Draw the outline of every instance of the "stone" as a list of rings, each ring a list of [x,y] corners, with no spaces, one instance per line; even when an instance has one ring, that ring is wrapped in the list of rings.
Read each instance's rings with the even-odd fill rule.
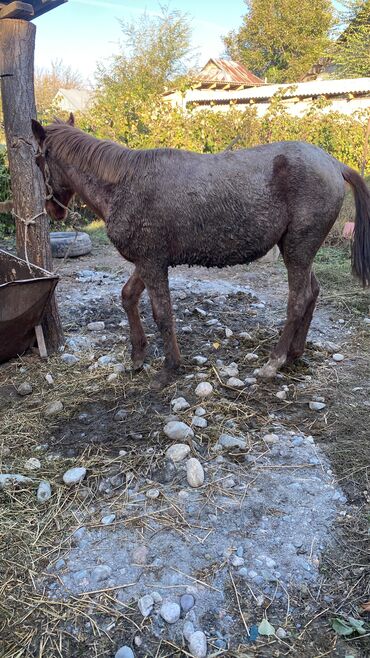
[[[106,515],[101,518],[101,523],[104,525],[110,525],[114,522],[116,518],[116,514],[115,513],[111,513],[113,514]]]
[[[204,477],[205,477],[203,468],[201,464],[198,459],[194,458],[190,458],[186,465],[187,475],[187,479],[188,483],[191,487],[196,488],[202,486],[204,482]]]
[[[27,471],[37,470],[41,468],[41,463],[39,459],[32,457],[25,462],[24,467]]]
[[[340,353],[335,353],[332,355],[332,359],[336,362],[340,362],[344,360],[344,355]]]
[[[72,467],[65,472],[63,476],[63,482],[68,485],[73,485],[77,484],[82,481],[85,477],[87,472],[85,467]]]
[[[190,594],[185,594],[181,596],[180,600],[180,604],[181,608],[185,613],[187,612],[194,607],[195,603],[194,595]]]
[[[195,390],[195,394],[198,397],[202,398],[206,398],[210,396],[213,392],[213,386],[208,382],[204,381],[204,382],[199,383]]]
[[[118,380],[118,374],[116,373],[112,373],[108,375],[107,380],[108,383],[112,383]]]
[[[111,576],[112,570],[110,566],[108,565],[97,565],[92,571],[92,576],[96,582],[100,582],[106,580]]]
[[[131,556],[132,562],[132,563],[140,565],[144,565],[147,563],[148,557],[149,552],[147,547],[143,545],[140,545],[133,551]]]
[[[172,409],[174,413],[177,413],[184,410],[189,409],[190,405],[184,397],[178,397],[180,398],[173,399],[171,403]]]
[[[102,321],[95,321],[87,324],[87,329],[92,332],[94,332],[103,331],[105,328],[105,323]]]
[[[287,632],[281,627],[279,627],[276,631],[276,635],[279,639],[283,639],[286,638],[287,634]]]
[[[113,418],[114,421],[121,421],[126,419],[128,415],[128,412],[124,409],[118,409]]]
[[[32,393],[33,392],[33,388],[31,384],[27,382],[24,382],[20,384],[20,385],[17,389],[18,394],[22,396],[26,396]]]
[[[45,378],[46,382],[50,385],[52,385],[54,384],[54,380],[51,374],[49,373],[48,372],[45,376]]]
[[[135,655],[133,651],[129,646],[125,645],[124,645],[116,652],[115,657],[116,658],[135,658]]]
[[[61,360],[67,365],[74,365],[79,362],[79,359],[75,355],[67,353],[65,353],[61,355]]]
[[[278,399],[282,400],[286,400],[287,396],[287,392],[284,390],[280,391],[278,391],[275,395]]]
[[[252,340],[252,337],[250,333],[246,332],[240,332],[239,335],[239,337],[245,340]]]
[[[243,558],[236,555],[232,555],[230,559],[230,562],[232,566],[237,567],[241,567],[243,566],[245,562]]]
[[[227,366],[222,365],[220,368],[219,373],[221,377],[226,378],[237,377],[239,373],[239,370],[237,365],[234,361]]]
[[[279,438],[278,435],[271,433],[272,434],[267,434],[263,436],[263,441],[270,444],[274,444],[279,442]]]
[[[197,416],[194,416],[192,419],[191,423],[194,427],[202,429],[206,428],[208,424],[207,420],[205,418]]]
[[[153,609],[154,605],[154,601],[152,596],[150,595],[145,595],[139,599],[138,604],[139,609],[143,617],[148,617],[151,613]]]
[[[192,429],[188,425],[183,422],[179,421],[169,421],[165,426],[163,430],[167,437],[171,439],[180,441],[185,439],[194,437],[194,433]]]
[[[198,355],[194,357],[193,358],[193,362],[195,362],[197,366],[202,366],[207,363],[208,359],[207,358],[203,356]]]
[[[256,384],[257,382],[257,378],[255,377],[248,377],[244,380],[244,384],[247,386],[252,386]]]
[[[5,473],[6,474],[0,474],[0,489],[4,489],[14,484],[27,484],[32,482],[31,478],[24,476],[20,474],[13,473],[9,474]]]
[[[191,636],[194,632],[194,627],[193,623],[189,620],[186,620],[184,623],[183,630],[183,634],[186,640],[189,641]]]
[[[326,404],[321,402],[314,401],[310,401],[309,404],[310,411],[311,410],[316,411],[320,411],[324,409],[326,406]]]
[[[192,633],[189,639],[189,650],[193,658],[206,658],[207,652],[207,642],[205,634],[201,631],[196,631]]]
[[[162,597],[157,591],[153,591],[151,594],[152,597],[155,603],[161,603],[162,601]]]
[[[233,332],[230,328],[226,327],[225,330],[225,334],[226,338],[229,338],[233,336]]]
[[[249,362],[257,361],[259,357],[258,356],[257,354],[253,353],[249,353],[245,355],[245,360]]]
[[[234,377],[230,377],[227,381],[226,384],[231,387],[236,388],[244,388],[245,385],[243,381],[238,378]]]
[[[225,448],[234,448],[232,447],[246,448],[246,442],[244,438],[234,436],[226,434],[222,434],[219,439],[218,442],[219,445]]]
[[[181,610],[179,604],[175,602],[168,601],[163,603],[160,609],[159,614],[167,623],[172,624],[176,623],[180,617]]]
[[[176,443],[178,444],[174,444],[168,448],[165,454],[167,458],[171,460],[176,463],[182,461],[189,455],[190,451],[190,447],[186,444],[180,443]]]
[[[112,355],[102,355],[104,356],[99,357],[97,361],[98,365],[103,367],[115,362],[116,360],[116,358]]]
[[[61,412],[63,409],[63,403],[60,401],[55,401],[49,404],[48,404],[44,412],[46,416],[51,416]]]
[[[200,417],[205,415],[206,414],[206,410],[202,407],[197,407],[195,410],[195,415]]]
[[[50,483],[44,480],[42,481],[41,481],[38,487],[37,494],[37,500],[41,503],[43,503],[50,499],[52,494]]]
[[[147,498],[152,499],[156,499],[158,498],[160,494],[160,490],[155,488],[151,488],[153,489],[149,489],[145,494]]]

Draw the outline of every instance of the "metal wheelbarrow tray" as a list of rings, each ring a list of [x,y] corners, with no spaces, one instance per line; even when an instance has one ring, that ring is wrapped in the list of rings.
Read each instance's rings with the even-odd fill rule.
[[[44,340],[40,324],[47,305],[53,293],[59,278],[51,273],[25,261],[3,250],[0,250],[0,363],[6,361],[23,353],[34,343],[36,333],[39,349]],[[40,353],[46,357],[46,351],[40,349]]]

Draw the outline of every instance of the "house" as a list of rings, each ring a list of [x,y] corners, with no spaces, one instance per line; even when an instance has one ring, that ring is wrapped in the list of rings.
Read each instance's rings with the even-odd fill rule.
[[[231,106],[243,110],[249,107],[255,107],[258,116],[263,116],[269,107],[271,101],[275,94],[282,94],[284,107],[289,113],[295,116],[300,116],[308,110],[314,101],[322,98],[330,102],[323,111],[335,111],[349,115],[359,111],[370,109],[370,78],[338,79],[318,79],[295,83],[285,84],[266,84],[259,78],[237,63],[211,59],[201,71],[195,76],[194,81],[185,92],[176,90],[164,94],[164,100],[174,107],[180,107],[184,110],[191,110],[200,111],[204,109],[219,111],[228,111]]]
[[[86,112],[91,106],[93,99],[93,92],[89,90],[73,88],[67,89],[60,88],[55,96],[53,100],[53,104],[57,105],[60,110],[67,112]]]

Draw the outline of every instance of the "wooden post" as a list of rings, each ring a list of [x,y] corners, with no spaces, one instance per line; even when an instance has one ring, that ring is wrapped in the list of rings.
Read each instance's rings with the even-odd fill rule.
[[[34,52],[36,28],[34,24],[21,19],[1,19],[0,24],[0,70],[1,80],[1,90],[5,131],[11,179],[14,212],[21,218],[29,219],[43,212],[44,207],[45,191],[41,175],[35,163],[35,144],[31,129],[31,119],[36,117],[34,90]],[[16,219],[16,240],[18,257],[25,258],[25,239],[27,239],[27,252],[29,261],[51,272],[52,260],[49,233],[49,218],[43,213],[35,219],[35,223],[28,226],[25,234],[25,225],[20,219]],[[55,351],[64,342],[63,333],[56,302],[54,295],[48,307],[43,324],[46,342],[49,351]]]

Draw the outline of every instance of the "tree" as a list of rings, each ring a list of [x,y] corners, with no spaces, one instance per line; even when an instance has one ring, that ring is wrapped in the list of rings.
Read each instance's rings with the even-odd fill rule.
[[[333,61],[336,65],[336,77],[365,77],[370,76],[370,0],[350,0],[346,5],[342,14],[342,19],[346,26],[335,43],[333,49]]]
[[[171,11],[165,7],[159,16],[150,16],[145,13],[135,22],[125,23],[121,21],[123,39],[120,52],[108,67],[100,65],[97,76],[98,82],[94,105],[88,119],[99,136],[110,137],[129,145],[136,146],[136,136],[145,131],[146,119],[150,114],[155,103],[161,96],[167,86],[184,76],[192,57],[191,38],[191,28],[187,15],[177,11]]]
[[[330,0],[245,0],[247,11],[239,30],[230,32],[224,39],[228,55],[240,62],[260,77],[266,77],[269,82],[293,82],[299,80],[319,58],[325,54],[330,44],[329,32],[334,23],[333,10]]]
[[[59,88],[77,88],[81,86],[83,82],[82,78],[79,72],[63,64],[62,60],[58,59],[51,62],[50,69],[36,68],[34,80],[35,82],[35,93],[38,116],[41,118],[49,119],[53,111],[53,100]]]

